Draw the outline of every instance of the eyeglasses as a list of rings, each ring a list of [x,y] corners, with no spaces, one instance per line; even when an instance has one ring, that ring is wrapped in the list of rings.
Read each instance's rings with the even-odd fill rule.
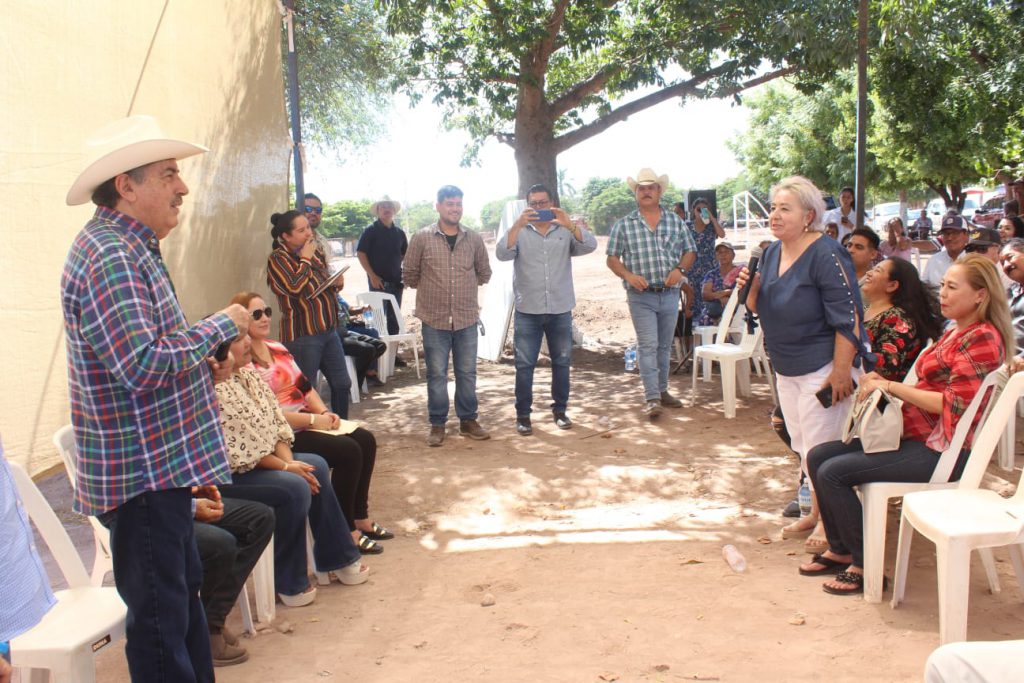
[[[551,200],[538,200],[529,202],[529,207],[536,209],[542,209],[547,208],[551,206]]]
[[[322,214],[322,207],[311,206],[306,204],[304,207],[305,212],[308,213]]]
[[[269,319],[272,315],[272,308],[269,306],[263,309],[257,309],[251,312],[252,320],[258,321],[265,315]]]

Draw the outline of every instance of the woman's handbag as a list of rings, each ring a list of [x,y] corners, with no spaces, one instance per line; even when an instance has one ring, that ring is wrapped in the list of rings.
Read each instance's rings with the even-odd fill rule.
[[[855,437],[860,440],[863,451],[869,454],[895,450],[899,447],[903,431],[902,401],[879,389],[875,389],[866,398],[855,400],[844,422],[842,434],[842,441],[849,444]]]

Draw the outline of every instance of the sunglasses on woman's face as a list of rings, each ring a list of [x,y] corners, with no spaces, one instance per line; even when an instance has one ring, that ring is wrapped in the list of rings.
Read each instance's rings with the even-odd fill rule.
[[[269,306],[263,309],[258,309],[251,312],[252,320],[258,321],[265,315],[269,319],[272,315],[272,308]]]

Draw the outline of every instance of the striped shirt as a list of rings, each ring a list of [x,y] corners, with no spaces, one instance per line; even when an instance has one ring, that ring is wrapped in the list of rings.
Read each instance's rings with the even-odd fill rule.
[[[411,238],[403,264],[403,273],[406,286],[417,288],[415,316],[431,327],[444,330],[460,330],[476,323],[479,317],[478,287],[490,281],[491,273],[487,251],[482,239],[478,233],[459,228],[454,249],[450,249],[447,239],[437,223],[422,229]]]
[[[661,217],[654,231],[650,229],[639,211],[635,211],[616,222],[612,229],[607,248],[607,255],[619,257],[629,271],[644,278],[650,286],[662,286],[672,270],[677,267],[684,253],[696,251],[696,246],[689,230],[677,215],[662,208]],[[623,287],[628,289],[628,283],[623,279]]]
[[[119,212],[100,207],[71,245],[62,276],[62,301],[69,368],[68,375],[71,415],[79,453],[75,509],[84,515],[99,515],[146,491],[228,482],[229,473],[212,380],[206,361],[218,344],[237,336],[237,327],[227,314],[214,314],[189,328],[160,254],[159,242],[150,228]]]
[[[312,293],[330,276],[323,251],[317,248],[312,259],[301,258],[283,244],[279,244],[272,252],[268,259],[268,284],[277,297],[281,313],[279,341],[288,343],[299,337],[318,334],[335,329],[338,323],[335,289],[331,286],[313,298]]]

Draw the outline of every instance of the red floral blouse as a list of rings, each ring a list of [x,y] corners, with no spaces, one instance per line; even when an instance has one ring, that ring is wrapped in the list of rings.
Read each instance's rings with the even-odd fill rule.
[[[865,328],[873,351],[880,359],[874,370],[887,379],[898,382],[903,380],[921,351],[922,344],[917,337],[916,327],[913,322],[900,307],[894,306],[865,322]]]

